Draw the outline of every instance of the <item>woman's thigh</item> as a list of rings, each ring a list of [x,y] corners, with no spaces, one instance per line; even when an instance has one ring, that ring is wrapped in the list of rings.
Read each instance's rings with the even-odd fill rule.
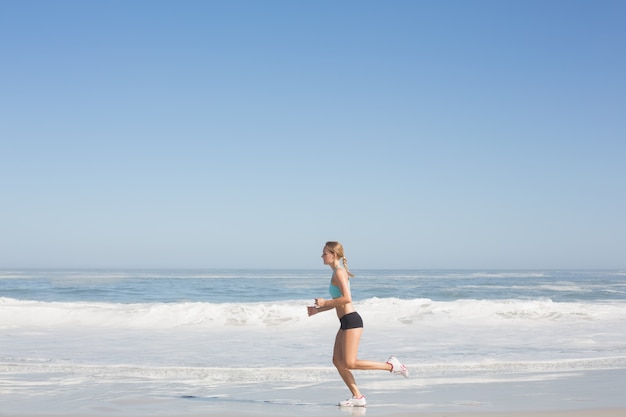
[[[334,352],[335,358],[340,358],[341,362],[349,366],[353,366],[357,359],[358,351],[363,328],[353,328],[355,329],[340,330],[337,335],[335,343],[335,350]]]

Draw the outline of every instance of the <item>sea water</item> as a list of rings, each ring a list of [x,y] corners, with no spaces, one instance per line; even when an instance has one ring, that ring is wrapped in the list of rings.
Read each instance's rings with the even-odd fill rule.
[[[0,412],[59,412],[167,414],[168,409],[180,414],[200,412],[234,404],[318,404],[321,392],[336,401],[348,395],[331,363],[332,347],[339,323],[333,310],[308,318],[306,308],[317,297],[327,298],[331,270],[0,270]],[[626,271],[489,271],[355,270],[351,285],[354,303],[365,322],[359,358],[385,362],[391,354],[398,356],[412,371],[409,380],[379,372],[354,372],[363,390],[376,398],[391,392],[407,399],[440,384],[470,384],[575,377],[586,371],[622,372],[626,367]]]

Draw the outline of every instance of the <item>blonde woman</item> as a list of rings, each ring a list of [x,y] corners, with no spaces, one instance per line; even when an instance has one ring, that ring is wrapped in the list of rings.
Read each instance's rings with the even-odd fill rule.
[[[311,316],[324,311],[335,309],[340,322],[340,328],[336,336],[333,354],[333,362],[343,380],[352,394],[352,397],[340,402],[339,406],[350,407],[366,407],[366,400],[358,388],[351,370],[383,370],[408,377],[408,369],[396,358],[392,355],[387,362],[378,362],[358,359],[357,356],[360,339],[363,331],[363,323],[362,319],[353,306],[350,288],[350,277],[354,276],[349,270],[343,247],[339,242],[330,241],[325,244],[322,254],[323,263],[331,268],[333,272],[329,288],[332,299],[315,298],[315,306],[308,306],[308,315]]]

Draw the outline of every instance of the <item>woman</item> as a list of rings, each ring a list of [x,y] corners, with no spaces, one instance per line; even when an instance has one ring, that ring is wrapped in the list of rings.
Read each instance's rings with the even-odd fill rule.
[[[308,315],[311,316],[324,311],[335,309],[340,322],[340,327],[335,340],[333,355],[333,362],[344,382],[352,393],[352,397],[339,403],[340,407],[366,406],[366,400],[358,388],[351,370],[385,370],[408,377],[408,369],[396,358],[392,355],[387,362],[377,362],[357,359],[358,348],[363,329],[363,322],[352,303],[349,278],[355,276],[349,271],[342,244],[330,241],[326,243],[323,249],[322,257],[324,264],[329,266],[333,271],[329,289],[332,300],[320,298],[315,298],[315,306],[308,306]]]

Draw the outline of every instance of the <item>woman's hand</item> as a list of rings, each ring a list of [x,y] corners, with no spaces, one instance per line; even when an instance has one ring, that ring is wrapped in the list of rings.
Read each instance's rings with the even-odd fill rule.
[[[315,301],[315,306],[317,306],[319,308],[324,307],[326,304],[326,300],[322,298],[316,298]]]
[[[331,309],[333,308],[331,304],[330,305],[330,300],[326,300],[322,298],[316,298],[314,302],[315,306],[307,306],[307,311],[309,316],[311,316],[320,312],[326,311]]]

